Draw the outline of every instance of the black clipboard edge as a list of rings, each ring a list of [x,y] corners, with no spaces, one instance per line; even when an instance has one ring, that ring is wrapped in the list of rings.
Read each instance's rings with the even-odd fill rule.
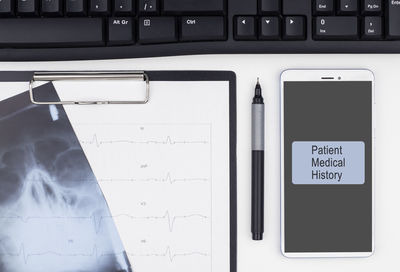
[[[236,80],[236,74],[231,71],[144,71],[149,77],[150,82],[153,81],[229,81],[229,98],[230,146],[230,272],[237,272],[237,121]]]
[[[237,127],[236,78],[236,74],[231,71],[177,71],[167,70],[165,71],[145,71],[150,81],[229,81],[229,95],[230,149],[230,272],[237,272]],[[0,82],[27,82],[27,90],[29,81],[33,78],[34,71],[0,71]]]

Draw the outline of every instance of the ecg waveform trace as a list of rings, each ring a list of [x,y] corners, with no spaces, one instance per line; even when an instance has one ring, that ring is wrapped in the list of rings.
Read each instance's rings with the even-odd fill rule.
[[[137,177],[119,178],[100,178],[96,181],[97,180],[87,180],[81,179],[69,180],[68,182],[72,183],[73,182],[87,182],[92,183],[98,187],[98,186],[97,182],[101,183],[102,182],[143,182],[147,183],[151,182],[158,183],[166,183],[170,184],[181,183],[189,182],[187,183],[202,182],[206,182],[210,179],[206,178],[200,177],[187,177],[179,178],[175,177],[169,172],[168,171],[164,177],[135,178]],[[42,181],[43,180],[37,179],[38,180],[32,179],[27,179],[24,181],[29,182],[37,182],[41,183]]]
[[[98,262],[101,258],[106,257],[115,256],[125,254],[124,252],[116,253],[101,253],[96,245],[93,248],[90,252],[84,253],[83,252],[79,253],[62,253],[50,250],[49,251],[37,252],[28,253],[25,248],[24,244],[21,244],[17,252],[12,253],[8,252],[9,253],[0,253],[0,256],[15,257],[21,257],[22,255],[25,264],[27,264],[30,258],[37,257],[39,257],[47,255],[51,255],[61,257],[91,257],[89,258],[95,257]]]
[[[47,217],[37,216],[23,217],[16,215],[6,216],[0,217],[0,220],[4,220],[15,219],[22,221],[23,223],[27,223],[33,220],[92,220],[96,233],[99,233],[101,227],[102,221],[112,219],[124,217],[133,220],[166,220],[168,227],[169,231],[173,232],[176,221],[194,219],[207,220],[208,216],[201,214],[196,214],[178,215],[172,216],[170,211],[167,210],[163,215],[157,216],[134,216],[127,214],[123,214],[107,216],[97,216],[93,215],[89,216],[70,216],[72,217],[64,216],[57,216]]]
[[[88,140],[79,140],[80,143],[84,145],[94,145],[99,148],[103,145],[116,144],[129,144],[160,145],[170,145],[191,144],[208,144],[209,142],[205,140],[196,140],[198,141],[190,140],[173,140],[173,137],[169,136],[166,136],[165,139],[155,140],[100,140],[97,134],[94,134],[92,138]]]
[[[208,257],[209,255],[208,253],[197,251],[188,252],[174,253],[170,246],[167,246],[165,250],[163,252],[159,253],[136,254],[134,254],[128,253],[129,256],[136,257],[168,257],[169,261],[172,262],[173,262],[175,258],[180,257],[199,256],[204,257]]]
[[[163,183],[167,183],[171,184],[189,182],[206,182],[210,179],[198,177],[192,178],[173,178],[170,172],[168,172],[165,177],[158,178],[154,177],[146,178],[122,178],[118,179],[112,178],[101,178],[97,181],[102,182],[111,182],[115,181],[126,182],[148,182]]]
[[[177,252],[173,251],[170,246],[167,246],[165,250],[160,253],[132,253],[124,251],[117,253],[111,253],[101,252],[95,244],[92,249],[92,250],[88,252],[64,253],[57,252],[52,250],[40,252],[36,252],[28,253],[23,243],[16,252],[0,253],[0,256],[13,257],[22,257],[25,264],[28,264],[30,258],[39,257],[47,255],[51,255],[59,257],[82,257],[95,258],[99,262],[101,258],[117,256],[126,254],[127,256],[138,257],[168,257],[168,260],[172,263],[176,258],[181,257],[199,256],[200,257],[207,257],[210,255],[208,253],[199,251]]]

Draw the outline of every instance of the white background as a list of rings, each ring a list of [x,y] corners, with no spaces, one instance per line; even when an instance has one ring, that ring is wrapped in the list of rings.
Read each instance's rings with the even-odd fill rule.
[[[151,70],[231,70],[237,73],[238,159],[238,272],[275,271],[317,272],[324,271],[399,271],[400,267],[398,259],[400,255],[400,178],[398,172],[400,166],[400,55],[234,55],[220,55],[218,56],[197,56],[123,60],[72,62],[10,63],[0,63],[0,70],[107,70],[112,69]],[[376,142],[375,209],[376,213],[375,224],[375,253],[371,258],[345,259],[287,259],[280,254],[280,199],[279,104],[279,77],[281,72],[289,68],[333,69],[338,68],[366,68],[374,72],[376,83]],[[266,144],[267,154],[266,161],[265,236],[262,242],[251,241],[250,224],[250,197],[251,113],[251,103],[256,77],[260,77],[266,101]]]

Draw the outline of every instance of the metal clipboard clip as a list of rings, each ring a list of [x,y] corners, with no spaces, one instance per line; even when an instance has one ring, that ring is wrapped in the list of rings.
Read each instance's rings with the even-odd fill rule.
[[[150,93],[149,76],[143,71],[137,71],[115,72],[103,72],[98,72],[35,72],[32,78],[29,83],[29,89],[30,99],[33,104],[40,105],[91,105],[114,104],[145,104],[149,101]],[[146,85],[145,90],[146,94],[144,100],[126,101],[59,101],[46,101],[44,102],[35,100],[33,91],[34,85],[36,81],[69,81],[71,80],[138,80],[145,81]]]

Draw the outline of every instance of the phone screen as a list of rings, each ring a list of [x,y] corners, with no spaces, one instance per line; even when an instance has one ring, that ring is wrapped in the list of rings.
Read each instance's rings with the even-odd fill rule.
[[[284,248],[286,253],[297,253],[372,252],[372,217],[373,211],[372,160],[372,81],[317,81],[313,82],[299,81],[287,81],[283,83],[284,175],[283,183],[284,197]]]

